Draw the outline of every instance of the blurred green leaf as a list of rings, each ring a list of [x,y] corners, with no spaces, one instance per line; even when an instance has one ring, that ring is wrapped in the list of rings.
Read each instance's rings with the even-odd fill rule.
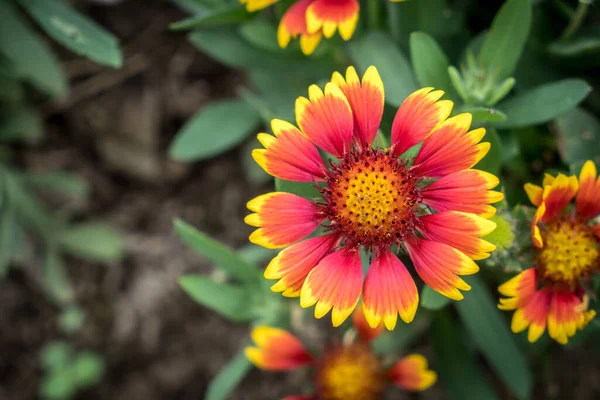
[[[20,4],[48,35],[77,54],[88,58],[99,63],[118,68],[122,66],[122,58],[117,38],[90,19],[71,8],[56,0],[17,0]]]
[[[252,15],[246,11],[244,5],[233,3],[231,4],[226,4],[219,8],[214,10],[208,10],[205,12],[190,18],[170,24],[169,28],[173,30],[185,30],[230,24],[234,24],[248,19],[252,17]]]
[[[14,211],[9,205],[3,205],[0,201],[0,278],[6,275],[10,266],[10,263],[18,247],[16,233],[17,235],[16,223],[17,223]]]
[[[529,35],[532,13],[530,0],[507,0],[493,20],[491,27],[484,40],[479,55],[479,60],[496,80],[500,80],[511,76],[515,69]]]
[[[69,374],[63,372],[63,371],[58,370],[52,372],[44,377],[42,380],[40,388],[40,396],[46,400],[66,400],[72,398],[76,393],[76,388]]]
[[[558,41],[548,45],[548,51],[551,55],[576,61],[586,67],[597,66],[600,64],[600,32],[593,36],[580,36],[572,39],[566,42]]]
[[[449,61],[443,51],[432,37],[422,32],[413,32],[410,37],[410,47],[412,63],[416,77],[421,86],[426,87],[430,86],[445,91],[445,97],[453,100],[457,100],[457,95],[450,79],[448,68],[450,65]]]
[[[555,129],[558,139],[558,149],[563,161],[567,164],[589,160],[594,160],[597,164],[600,163],[600,121],[591,113],[581,108],[576,108],[556,119],[555,124]]]
[[[260,185],[269,182],[273,182],[273,177],[265,172],[260,165],[256,163],[252,156],[252,151],[258,147],[252,140],[243,146],[240,156],[241,158],[241,163],[244,169],[244,172],[248,180],[252,183],[256,185]]]
[[[383,355],[396,354],[400,353],[405,349],[420,336],[425,333],[430,326],[430,317],[421,311],[409,325],[399,319],[396,328],[392,331],[384,331],[383,333],[373,340],[372,345],[373,350],[376,354]]]
[[[285,192],[292,193],[305,198],[310,199],[318,199],[322,197],[320,191],[316,188],[314,183],[310,182],[296,182],[288,181],[277,178],[275,180],[275,187],[276,191],[281,192]]]
[[[74,294],[62,259],[59,254],[54,248],[50,248],[46,253],[42,266],[42,273],[41,277],[44,288],[52,299],[59,304],[63,305],[72,301],[74,297]]]
[[[104,373],[105,365],[104,359],[99,354],[88,351],[84,351],[77,354],[77,355],[72,366],[74,373],[74,379],[77,386],[83,388],[92,386],[98,383],[101,379]]]
[[[69,227],[61,233],[58,239],[63,249],[71,254],[93,261],[109,263],[120,260],[124,255],[124,240],[117,231],[105,225],[96,223],[83,223]]]
[[[86,180],[76,174],[59,171],[53,172],[30,172],[24,175],[23,178],[25,182],[37,188],[50,190],[77,198],[82,198],[87,196],[90,191],[90,186]]]
[[[494,128],[488,128],[482,142],[489,142],[491,146],[489,151],[485,157],[476,164],[473,168],[489,172],[495,175],[499,175],[502,164],[502,155],[503,153],[502,142],[499,137],[498,134]]]
[[[468,112],[472,114],[474,122],[479,122],[483,123],[492,122],[501,122],[506,119],[506,115],[502,112],[498,110],[493,108],[477,107],[468,107],[461,110],[464,112]]]
[[[496,126],[503,129],[528,126],[547,122],[573,109],[590,93],[591,89],[589,85],[584,81],[579,79],[567,79],[556,82],[548,83],[526,91],[511,98],[499,104],[497,107],[507,115],[507,119],[503,122],[497,123]]]
[[[228,284],[216,282],[211,278],[199,275],[186,275],[181,277],[179,282],[184,291],[197,302],[206,307],[235,322],[246,322],[252,320],[255,315],[250,305],[251,299],[251,293],[242,287],[233,286]]]
[[[516,345],[513,335],[501,313],[497,308],[492,296],[479,276],[470,276],[465,279],[471,286],[471,290],[466,294],[464,299],[456,303],[456,307],[470,338],[484,356],[507,387],[518,399],[526,399],[530,396],[532,389],[532,376],[525,359]]]
[[[62,341],[54,341],[46,344],[42,349],[40,356],[40,361],[42,366],[46,369],[59,369],[65,366],[70,362],[72,355],[72,351],[70,346],[66,342]]]
[[[243,352],[240,352],[212,379],[208,386],[204,400],[226,400],[236,387],[243,379],[251,369],[252,365]]]
[[[4,54],[13,64],[14,69],[20,77],[26,80],[47,94],[54,97],[64,94],[68,89],[67,81],[61,69],[58,61],[38,35],[25,24],[14,7],[8,1],[0,1],[0,53]]]
[[[22,84],[16,78],[3,73],[3,72],[0,66],[0,100],[8,102],[17,103],[23,101],[24,97],[24,92]]]
[[[83,324],[85,319],[85,311],[79,305],[73,304],[64,309],[59,316],[58,323],[59,327],[62,332],[67,334],[71,334],[79,330]]]
[[[16,105],[12,106],[4,106],[0,113],[0,141],[7,142],[26,140],[34,142],[42,138],[44,131],[43,123],[38,112],[34,109],[30,107],[22,105]]]
[[[421,294],[420,305],[425,308],[431,310],[439,310],[445,307],[450,302],[449,298],[440,294],[427,285],[424,285]]]
[[[239,31],[241,36],[247,41],[255,47],[269,51],[279,51],[280,49],[277,40],[277,28],[272,23],[265,21],[252,20],[240,25]]]
[[[431,337],[435,354],[435,368],[451,400],[495,400],[499,398],[487,382],[477,361],[465,344],[464,337],[448,313],[438,312],[431,328]]]
[[[268,249],[258,245],[250,243],[236,250],[239,257],[251,264],[259,266],[265,263],[267,260],[276,256],[279,250],[277,249]]]
[[[230,248],[213,239],[181,220],[177,219],[173,221],[175,229],[182,241],[189,245],[192,249],[215,264],[215,266],[231,276],[246,282],[253,283],[260,282],[262,273],[252,264],[244,260],[239,256]]]
[[[170,157],[179,161],[200,161],[222,153],[234,147],[246,138],[256,127],[260,122],[260,116],[254,108],[242,100],[226,100],[204,107],[189,120],[179,131],[170,146],[169,151]]]
[[[418,87],[409,63],[401,51],[390,37],[386,34],[382,32],[370,32],[364,36],[353,40],[348,43],[348,48],[350,56],[359,69],[363,72],[371,65],[377,67],[385,88],[386,101],[394,106],[398,106],[413,92],[418,89]]]

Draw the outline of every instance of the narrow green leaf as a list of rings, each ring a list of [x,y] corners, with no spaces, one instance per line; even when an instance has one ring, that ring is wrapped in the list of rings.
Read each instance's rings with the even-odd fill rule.
[[[237,252],[240,258],[254,265],[263,265],[267,260],[272,258],[276,256],[278,252],[278,249],[269,249],[250,243],[238,249]]]
[[[243,281],[254,283],[260,281],[262,275],[258,269],[249,262],[245,261],[230,248],[213,239],[181,220],[177,219],[174,222],[174,227],[181,239],[199,254],[205,257],[226,273]]]
[[[435,354],[435,368],[438,373],[439,377],[451,400],[496,400],[498,397],[487,382],[475,357],[471,354],[464,341],[463,336],[448,313],[438,312],[432,326],[431,337]]]
[[[86,180],[75,174],[59,171],[54,172],[28,173],[23,176],[25,182],[40,189],[46,190],[50,190],[77,198],[82,198],[87,196],[90,191],[90,186]]]
[[[425,308],[431,310],[439,310],[443,308],[450,302],[449,298],[440,294],[427,285],[424,285],[421,294],[420,305]]]
[[[170,157],[179,161],[200,161],[214,156],[233,148],[247,137],[256,127],[260,122],[260,116],[254,108],[242,100],[225,100],[205,107],[193,116],[180,130],[171,144],[169,150]]]
[[[240,35],[251,44],[258,48],[270,51],[279,51],[280,49],[277,40],[277,28],[271,23],[267,21],[260,21],[254,20],[242,24],[239,29]]]
[[[382,355],[397,354],[401,353],[414,341],[420,336],[425,333],[430,326],[430,319],[428,315],[424,315],[421,311],[410,324],[405,324],[402,320],[398,320],[398,324],[393,331],[386,331],[372,341],[372,345],[373,351],[377,354]]]
[[[359,69],[363,72],[370,66],[373,65],[378,69],[385,87],[386,101],[394,106],[398,106],[413,92],[418,89],[418,87],[409,63],[401,51],[390,37],[386,34],[382,32],[371,32],[358,39],[348,42],[348,48],[350,56]]]
[[[280,179],[276,177],[275,182],[275,187],[276,191],[281,192],[289,192],[308,199],[318,199],[322,197],[320,191],[316,188],[314,183],[308,182],[293,182]]]
[[[1,64],[0,66],[0,100],[4,101],[8,103],[16,103],[23,102],[25,94],[21,82],[15,77],[9,76],[2,71]]]
[[[251,300],[251,293],[243,287],[239,287],[217,282],[208,277],[197,275],[186,275],[181,277],[179,282],[184,291],[197,302],[206,307],[235,322],[246,322],[252,320],[255,315],[253,310],[250,306]]]
[[[0,138],[3,142],[22,141],[26,141],[37,142],[43,137],[44,129],[42,121],[38,112],[34,109],[30,107],[22,105],[15,105],[13,106],[4,106],[0,114]]]
[[[585,81],[578,79],[567,79],[542,85],[515,96],[499,104],[498,108],[506,114],[507,118],[504,122],[497,123],[496,126],[503,129],[521,127],[547,122],[575,108],[590,92],[591,88]]]
[[[477,163],[473,168],[489,172],[495,175],[499,174],[502,164],[502,154],[503,156],[502,142],[499,137],[498,134],[494,128],[488,128],[482,142],[489,142],[491,146],[489,151],[484,158]]]
[[[61,232],[58,240],[64,250],[74,255],[93,261],[108,263],[114,262],[120,260],[124,254],[124,239],[114,230],[105,225],[96,223],[84,223],[69,227],[63,232]]]
[[[589,64],[598,65],[598,58],[600,55],[600,34],[596,34],[596,36],[581,36],[574,38],[567,42],[558,41],[550,44],[548,48],[549,53],[555,56],[567,58],[577,58],[584,57],[589,59]]]
[[[0,201],[0,277],[5,276],[8,272],[13,257],[18,250],[17,223],[14,211],[9,205],[3,205]]]
[[[19,77],[26,80],[50,96],[58,96],[67,92],[68,88],[66,79],[57,60],[43,41],[24,22],[19,15],[17,10],[7,1],[0,1],[0,52],[8,58]]]
[[[506,120],[506,115],[502,112],[493,108],[477,107],[467,108],[469,107],[463,109],[464,112],[468,112],[472,114],[474,122],[480,122],[484,123],[491,122],[501,122]]]
[[[233,4],[229,4],[214,10],[209,10],[199,15],[176,22],[169,25],[169,28],[173,30],[185,30],[230,24],[234,24],[251,18],[251,14],[246,11],[244,6],[234,3]]]
[[[430,36],[422,32],[413,32],[410,37],[410,47],[412,63],[417,79],[421,86],[426,87],[430,86],[445,91],[445,97],[453,100],[457,99],[457,95],[451,81],[448,71],[450,64],[448,59],[435,40]]]
[[[212,379],[208,386],[204,400],[225,400],[234,391],[236,387],[248,373],[252,367],[252,365],[243,352],[240,352]]]
[[[496,16],[489,31],[485,37],[479,56],[480,61],[495,79],[500,80],[511,76],[515,69],[529,35],[532,13],[532,9],[530,0],[508,0],[502,7]]]
[[[471,290],[466,294],[464,299],[456,303],[457,310],[469,334],[471,340],[475,344],[504,383],[517,398],[526,399],[530,396],[532,389],[532,376],[525,359],[516,345],[514,338],[505,320],[497,308],[492,296],[488,291],[483,282],[478,276],[469,276],[466,280],[471,286]]]
[[[76,53],[99,63],[118,68],[122,66],[122,58],[117,38],[90,19],[71,8],[56,0],[17,0],[21,5],[46,33],[64,46]]]
[[[581,108],[576,108],[559,117],[555,122],[555,128],[558,139],[558,149],[563,161],[567,164],[589,160],[594,160],[598,165],[600,162],[600,121],[591,113]]]
[[[53,300],[57,303],[61,305],[67,304],[73,300],[74,294],[67,273],[66,268],[61,257],[55,249],[51,248],[46,253],[42,266],[42,282],[45,289]]]

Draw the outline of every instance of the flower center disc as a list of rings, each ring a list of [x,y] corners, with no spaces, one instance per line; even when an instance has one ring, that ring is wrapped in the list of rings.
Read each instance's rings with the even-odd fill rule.
[[[385,380],[379,359],[375,357],[367,344],[357,343],[346,347],[338,346],[325,353],[317,373],[317,381],[318,399],[323,400],[373,400],[378,399],[384,387]]]
[[[544,241],[544,246],[541,251],[539,259],[544,272],[544,276],[554,281],[571,284],[581,278],[590,274],[592,270],[600,265],[600,242],[589,227],[580,221],[570,219],[550,223],[542,233]]]
[[[341,233],[349,245],[370,247],[388,245],[399,243],[415,229],[416,215],[421,198],[417,188],[418,179],[409,171],[404,162],[381,150],[363,149],[362,152],[351,153],[338,165],[334,167],[327,180],[327,186],[322,189],[325,202],[325,211],[331,223],[330,228]]]

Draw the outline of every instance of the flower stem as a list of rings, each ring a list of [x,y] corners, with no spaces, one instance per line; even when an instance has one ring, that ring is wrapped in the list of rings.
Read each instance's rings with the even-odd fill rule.
[[[387,9],[389,29],[391,35],[394,40],[400,40],[402,33],[401,26],[399,4],[389,2],[387,5]]]
[[[380,7],[381,5],[380,0],[368,0],[367,5],[368,3],[367,17],[368,15],[368,26],[369,30],[377,30],[379,27]]]
[[[592,0],[579,0],[578,6],[571,20],[560,37],[560,41],[566,41],[569,39],[577,32],[584,20]]]

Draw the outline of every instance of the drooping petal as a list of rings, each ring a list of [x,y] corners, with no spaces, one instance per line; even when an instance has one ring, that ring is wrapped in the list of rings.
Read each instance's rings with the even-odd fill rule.
[[[392,148],[395,155],[400,156],[408,149],[424,140],[447,119],[451,112],[453,106],[453,102],[448,100],[437,101],[443,96],[444,92],[440,90],[432,91],[434,89],[429,87],[418,90],[406,98],[398,110],[395,116],[392,127],[391,140]]]
[[[433,385],[437,379],[437,374],[433,371],[429,370],[427,361],[425,357],[419,354],[412,354],[402,359],[387,371],[388,379],[398,386],[405,390],[412,391],[421,391],[426,389]]]
[[[546,212],[546,206],[543,202],[537,209],[534,215],[532,222],[531,229],[532,241],[535,246],[539,248],[543,247],[543,240],[540,229],[538,224],[544,216]]]
[[[245,5],[248,12],[253,12],[267,7],[279,1],[280,0],[240,0],[240,3]]]
[[[523,307],[528,304],[528,303],[536,292],[538,283],[538,273],[536,268],[529,268],[507,281],[498,288],[498,291],[508,298],[500,298],[498,308],[502,310],[512,310]]]
[[[321,318],[332,309],[332,320],[334,327],[342,324],[355,308],[360,298],[362,283],[362,264],[359,252],[355,250],[342,249],[326,256],[309,274],[301,290],[300,304],[304,309],[316,304],[314,313],[316,318]]]
[[[309,86],[309,99],[300,96],[296,102],[295,108],[297,123],[303,133],[316,145],[327,152],[339,158],[351,149],[354,123],[351,109],[345,96],[339,87],[330,81],[325,87],[325,93],[316,85]]]
[[[496,210],[491,204],[502,200],[504,196],[500,192],[488,190],[497,186],[499,182],[498,178],[492,174],[478,170],[463,170],[443,177],[421,190],[423,198],[423,203],[429,206],[438,212],[451,211],[459,211],[472,213],[480,216],[484,218],[488,218],[494,215]]]
[[[319,212],[319,208],[314,203],[294,194],[281,192],[272,192],[257,197],[247,203],[247,207],[256,213],[246,216],[245,221],[248,225],[260,227],[252,233],[249,238],[251,242],[267,248],[277,248],[286,246],[304,238],[312,233],[320,224],[324,218]]]
[[[544,188],[542,201],[545,206],[545,212],[541,219],[542,223],[559,217],[565,208],[574,197],[578,190],[579,186],[578,181],[576,176],[567,176],[563,174],[560,174],[552,180],[550,184],[546,185],[544,182]]]
[[[555,339],[559,344],[566,344],[569,338],[573,337],[579,328],[580,321],[587,319],[585,314],[587,311],[587,306],[576,294],[569,290],[564,290],[558,289],[553,293],[548,316],[548,332],[551,338]],[[588,324],[586,322],[583,327]]]
[[[417,272],[424,282],[437,292],[454,300],[460,300],[464,297],[460,290],[467,291],[471,288],[465,281],[461,279],[458,275],[469,275],[478,272],[479,268],[475,262],[461,252],[446,244],[426,239],[421,239],[414,237],[404,242]]]
[[[268,326],[258,326],[251,331],[251,336],[257,347],[246,347],[245,352],[248,359],[256,366],[262,369],[274,371],[283,371],[295,369],[313,363],[313,358],[307,351],[299,339],[285,330]]]
[[[306,21],[306,13],[309,6],[314,0],[300,0],[290,6],[280,21],[277,36],[279,45],[283,48],[287,47],[291,39],[300,36],[300,43],[301,49],[305,55],[310,55],[318,45],[322,37],[322,33],[319,31],[312,33],[308,32]]]
[[[308,9],[306,15],[307,25],[309,33],[314,33],[318,31],[322,31],[324,36],[329,38],[334,35],[336,30],[339,30],[341,37],[345,40],[349,40],[354,33],[359,16],[359,5],[358,0],[314,0]]]
[[[583,218],[591,218],[600,213],[600,176],[597,180],[597,170],[593,161],[589,160],[585,162],[585,163],[580,173],[579,180],[579,190],[576,199],[576,206],[578,215]]]
[[[489,142],[479,143],[485,134],[485,129],[481,128],[468,132],[472,119],[471,114],[465,113],[448,119],[425,140],[417,156],[413,167],[418,174],[424,177],[439,177],[470,168],[482,159],[489,150],[490,146]]]
[[[492,232],[496,228],[496,224],[492,221],[482,218],[474,214],[455,211],[446,211],[441,213],[426,215],[420,218],[425,230],[424,234],[429,239],[437,242],[441,242],[455,248],[475,260],[481,260],[489,257],[489,252],[495,250],[496,246],[480,238]]]
[[[276,292],[282,292],[285,297],[298,297],[303,284],[311,270],[329,253],[336,243],[337,239],[334,235],[324,235],[302,241],[294,244],[281,251],[269,264],[264,273],[265,278],[270,279],[280,279],[270,289]]]
[[[345,80],[341,73],[335,72],[332,77],[332,82],[339,86],[346,97],[351,107],[354,119],[354,131],[355,139],[363,148],[371,145],[379,127],[383,113],[384,107],[384,89],[382,81],[377,70],[374,66],[370,66],[364,74],[361,82],[353,66],[347,68]]]
[[[386,250],[376,257],[371,264],[367,273],[363,289],[363,309],[368,322],[371,327],[376,327],[383,321],[388,330],[393,330],[397,322],[398,313],[404,322],[408,323],[413,320],[418,306],[419,296],[414,280],[402,262],[390,250]]]
[[[537,206],[536,207],[540,205],[542,201],[543,189],[542,187],[529,183],[528,183],[524,185],[524,188],[529,198],[533,205]]]
[[[281,179],[299,182],[311,182],[323,179],[327,170],[323,160],[315,146],[292,124],[275,118],[270,123],[275,136],[261,133],[257,137],[266,149],[255,149],[252,153],[254,159],[267,173]]]
[[[359,336],[361,340],[368,342],[374,339],[380,335],[384,328],[383,324],[380,323],[373,328],[370,326],[366,318],[362,307],[357,307],[352,315],[352,319],[353,325]]]
[[[529,327],[528,334],[528,341],[532,343],[536,341],[541,337],[545,330],[549,311],[552,298],[552,294],[549,288],[545,287],[535,292],[524,306],[516,309],[512,319],[511,328],[514,333],[520,333]]]

